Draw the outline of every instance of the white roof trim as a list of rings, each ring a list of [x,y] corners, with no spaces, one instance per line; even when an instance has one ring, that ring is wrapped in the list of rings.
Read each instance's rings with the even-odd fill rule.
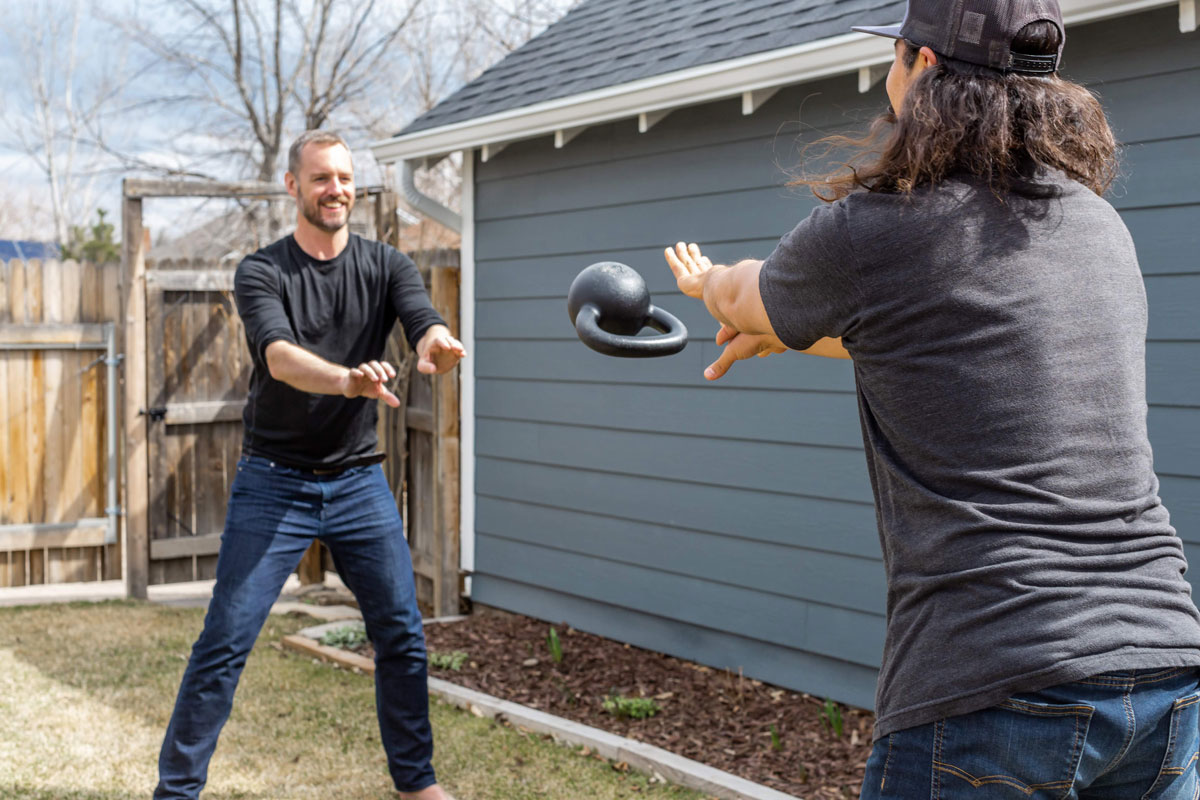
[[[754,113],[783,87],[782,86],[752,91],[746,91],[742,93],[742,115],[748,116]]]
[[[500,141],[482,145],[481,159],[485,163],[494,157],[508,145],[509,141]]]
[[[638,116],[638,125],[640,133],[646,133],[655,125],[669,115],[673,109],[663,109],[652,112],[641,112]]]
[[[588,126],[579,126],[555,130],[555,149],[561,149],[585,130]]]
[[[892,61],[894,47],[890,39],[859,33],[849,33],[779,50],[775,50],[647,78],[383,140],[370,145],[378,162],[387,163],[436,155],[452,151],[521,140],[603,123],[738,96],[744,93],[806,82]],[[1182,0],[1061,0],[1065,24],[1072,25],[1174,5]]]
[[[858,89],[859,93],[866,93],[878,83],[878,81],[886,77],[890,71],[890,66],[886,64],[880,64],[867,67],[863,67],[859,69],[858,83]]]

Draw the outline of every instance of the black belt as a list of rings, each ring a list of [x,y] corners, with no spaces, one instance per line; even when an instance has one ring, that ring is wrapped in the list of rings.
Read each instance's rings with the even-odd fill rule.
[[[274,458],[257,453],[251,452],[248,454],[305,474],[320,477],[334,476],[356,467],[370,466],[381,463],[387,458],[386,453],[379,452],[356,459],[351,462],[335,466],[318,468],[289,464]]]

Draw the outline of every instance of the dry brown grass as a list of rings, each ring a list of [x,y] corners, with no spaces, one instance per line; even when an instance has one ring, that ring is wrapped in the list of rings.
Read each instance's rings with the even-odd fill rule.
[[[119,800],[150,796],[156,777],[156,756],[188,653],[202,623],[202,611],[124,602],[0,608],[0,797],[16,800]],[[211,766],[206,800],[309,798],[360,800],[395,798],[386,769],[375,718],[371,680],[280,651],[277,640],[313,622],[308,617],[272,617],[248,662],[231,716]],[[614,800],[634,797],[698,800],[702,795],[615,771],[611,765],[435,702],[431,708],[436,740],[435,765],[445,785],[463,800]]]

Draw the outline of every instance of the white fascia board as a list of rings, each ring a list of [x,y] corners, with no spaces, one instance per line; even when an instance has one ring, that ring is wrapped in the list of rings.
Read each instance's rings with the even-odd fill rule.
[[[380,164],[552,134],[560,130],[585,127],[654,112],[736,97],[745,92],[802,83],[891,62],[894,52],[892,39],[865,34],[849,33],[804,44],[656,76],[379,141],[369,145]],[[1062,0],[1061,7],[1067,26],[1178,4],[1179,0]]]
[[[672,109],[740,95],[745,91],[789,84],[856,70],[860,66],[892,59],[890,40],[863,34],[852,33],[790,48],[702,66],[575,95],[372,143],[371,148],[378,162],[386,163],[487,144],[553,134],[557,130],[585,127],[650,112]]]
[[[1107,0],[1064,0],[1060,6],[1065,24],[1069,26],[1137,13],[1143,11],[1174,5],[1176,0]]]

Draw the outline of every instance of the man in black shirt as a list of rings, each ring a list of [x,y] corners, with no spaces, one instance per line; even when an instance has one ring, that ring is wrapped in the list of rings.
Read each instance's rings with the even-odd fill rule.
[[[400,517],[379,463],[385,455],[376,451],[377,399],[397,408],[401,401],[386,387],[397,371],[379,358],[398,319],[426,374],[450,371],[466,353],[431,305],[416,265],[393,248],[352,235],[347,226],[355,192],[350,151],[340,136],[309,130],[291,145],[286,183],[299,208],[295,233],[243,259],[235,277],[235,294],[253,361],[250,395],[244,414],[244,449],[231,492],[213,596],[202,633],[192,650],[160,756],[156,800],[198,797],[247,656],[283,584],[315,537],[328,544],[340,575],[355,594],[376,653],[376,701],[382,740],[393,780],[404,800],[447,800],[431,766],[432,736],[428,718],[427,661],[408,548]]]

